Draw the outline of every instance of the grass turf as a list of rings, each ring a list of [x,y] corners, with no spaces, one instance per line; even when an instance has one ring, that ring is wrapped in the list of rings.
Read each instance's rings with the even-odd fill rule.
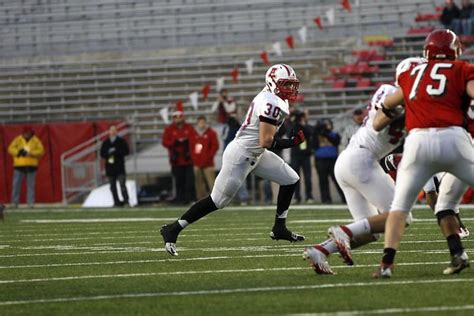
[[[446,242],[440,233],[432,214],[427,210],[418,210],[413,214],[418,220],[407,231],[397,258],[397,265],[393,279],[387,280],[373,280],[370,276],[375,269],[381,256],[382,242],[377,242],[354,251],[355,267],[346,267],[335,254],[329,261],[338,274],[334,276],[317,276],[302,258],[303,246],[325,239],[327,226],[351,219],[347,210],[318,210],[303,207],[290,211],[288,227],[307,236],[307,241],[302,244],[292,244],[282,241],[272,241],[268,236],[275,212],[271,209],[254,209],[250,208],[221,210],[190,226],[181,235],[178,241],[179,257],[171,257],[163,250],[161,237],[158,232],[160,225],[182,214],[182,209],[161,208],[106,211],[102,210],[59,211],[51,210],[38,210],[8,213],[7,220],[0,225],[0,315],[142,315],[191,314],[195,315],[333,313],[350,311],[350,315],[370,313],[472,315],[474,311],[473,271],[468,269],[455,276],[443,276],[442,271],[449,259]],[[463,211],[464,221],[469,227],[474,219],[474,209]],[[464,242],[466,249],[472,249],[472,239]]]

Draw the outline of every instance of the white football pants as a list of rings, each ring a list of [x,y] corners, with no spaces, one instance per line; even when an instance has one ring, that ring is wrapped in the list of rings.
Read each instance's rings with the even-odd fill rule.
[[[337,181],[344,193],[347,203],[350,212],[355,221],[367,218],[378,214],[378,211],[383,212],[388,212],[394,196],[395,184],[391,177],[385,173],[378,161],[379,159],[371,152],[367,149],[358,147],[357,145],[349,145],[339,156],[335,165],[335,176]]]
[[[211,193],[211,197],[216,206],[220,209],[228,205],[239,190],[248,175],[252,172],[263,179],[267,179],[280,185],[290,185],[295,183],[300,179],[297,174],[282,158],[270,151],[266,150],[261,155],[255,155],[239,145],[233,140],[226,148],[223,154],[222,163],[222,167],[216,179]]]
[[[390,210],[403,211],[410,211],[423,184],[436,173],[444,171],[450,173],[470,186],[474,186],[474,146],[471,137],[466,130],[460,127],[451,127],[447,128],[437,128],[415,129],[411,131],[405,141],[404,152],[397,174],[397,180],[394,200]],[[452,203],[453,196],[449,192],[452,185],[452,181],[443,181],[441,183],[436,211],[442,210],[439,207]]]

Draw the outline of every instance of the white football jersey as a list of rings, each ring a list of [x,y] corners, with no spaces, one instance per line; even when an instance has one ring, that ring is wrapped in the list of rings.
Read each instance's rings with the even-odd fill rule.
[[[399,146],[406,133],[405,132],[403,121],[399,124],[393,123],[386,127],[380,132],[375,131],[373,127],[373,121],[377,111],[381,106],[381,104],[387,95],[394,93],[397,89],[396,87],[388,84],[384,84],[376,91],[372,98],[368,115],[364,123],[358,131],[351,137],[350,145],[365,148],[369,150],[373,153],[380,159],[387,155]]]
[[[245,120],[236,135],[234,141],[254,154],[260,154],[264,152],[264,148],[261,147],[259,143],[259,124],[261,121],[273,124],[279,128],[283,124],[284,120],[289,114],[289,106],[287,102],[265,89],[255,97],[249,107]]]

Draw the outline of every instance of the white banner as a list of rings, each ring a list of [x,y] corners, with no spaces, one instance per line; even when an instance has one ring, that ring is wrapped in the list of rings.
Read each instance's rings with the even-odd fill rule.
[[[334,25],[335,23],[335,10],[334,8],[330,8],[327,12],[326,10],[326,16],[328,20],[328,24],[330,25]]]
[[[246,61],[245,61],[247,72],[250,76],[253,72],[253,68],[254,60],[255,59],[251,58]]]
[[[306,43],[307,39],[307,28],[308,27],[304,26],[303,27],[299,29],[298,33],[301,41],[303,44]]]
[[[169,118],[169,108],[167,107],[162,108],[159,112],[162,118],[165,124],[169,124],[170,123]]]
[[[272,47],[273,47],[274,52],[275,50],[276,55],[281,57],[283,55],[282,52],[281,43],[279,42],[275,42]]]
[[[217,79],[216,80],[216,91],[219,92],[221,91],[224,86],[225,77],[221,77]]]
[[[190,102],[194,109],[195,110],[199,109],[198,108],[198,102],[199,94],[198,92],[194,92],[190,94],[189,97]]]

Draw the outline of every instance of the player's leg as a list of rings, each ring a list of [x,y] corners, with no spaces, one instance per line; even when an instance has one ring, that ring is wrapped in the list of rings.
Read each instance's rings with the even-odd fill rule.
[[[170,224],[163,226],[160,231],[164,241],[166,250],[172,255],[177,255],[176,242],[179,234],[184,228],[210,213],[216,210],[224,207],[229,204],[240,188],[243,182],[255,164],[240,146],[238,146],[235,142],[231,142],[226,148],[223,155],[223,162],[221,170],[217,177],[211,194],[195,203],[176,221]]]
[[[267,150],[264,151],[253,172],[258,176],[276,183],[280,185],[277,201],[277,206],[275,219],[275,223],[270,234],[271,238],[276,240],[283,239],[291,242],[304,241],[304,236],[293,233],[286,228],[286,220],[288,211],[299,177],[295,171],[281,158],[272,152]]]
[[[335,170],[335,176],[345,195],[349,210],[355,222],[346,225],[334,226],[329,229],[329,234],[336,243],[338,249],[342,257],[347,264],[352,265],[351,248],[355,248],[376,240],[378,239],[380,233],[384,231],[384,226],[386,218],[386,214],[378,214],[378,211],[384,212],[388,210],[394,193],[394,185],[392,179],[384,173],[375,156],[368,150],[361,148],[349,148],[340,155],[336,163]]]
[[[404,232],[407,218],[412,207],[416,200],[418,194],[429,178],[439,171],[434,166],[432,158],[431,148],[434,147],[436,141],[434,137],[430,137],[427,132],[415,132],[407,137],[404,148],[404,154],[398,169],[394,199],[385,226],[385,246],[381,266],[373,275],[375,277],[390,277],[392,272],[392,268],[396,252],[399,247],[402,236]]]
[[[301,165],[301,160],[300,156],[294,155],[292,155],[290,161],[290,165],[299,177],[300,175],[300,170],[302,166]],[[297,203],[300,203],[301,201],[300,185],[299,180],[296,185],[294,196],[295,199]]]

